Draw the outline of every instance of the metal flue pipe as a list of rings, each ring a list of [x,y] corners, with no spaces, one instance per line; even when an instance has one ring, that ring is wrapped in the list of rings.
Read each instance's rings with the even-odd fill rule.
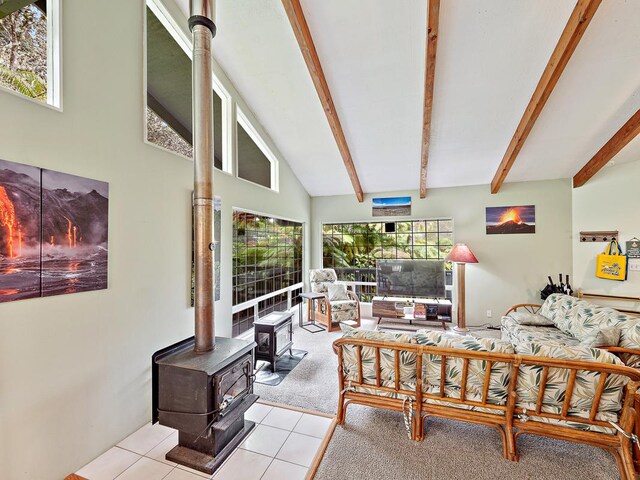
[[[213,217],[214,209],[213,186],[214,150],[213,127],[213,95],[211,53],[212,39],[216,31],[214,21],[214,0],[191,0],[190,5],[191,13],[189,24],[192,34],[193,55],[192,64],[193,139],[194,153],[194,195],[193,199],[194,219],[194,236],[195,290],[194,294],[195,314],[195,352],[207,352],[215,348],[214,320],[214,256]]]

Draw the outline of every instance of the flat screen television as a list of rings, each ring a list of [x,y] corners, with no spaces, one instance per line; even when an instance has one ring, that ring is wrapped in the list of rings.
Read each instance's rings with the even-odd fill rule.
[[[376,274],[377,294],[385,296],[398,296],[440,298],[445,298],[445,278],[444,261],[436,260],[425,260],[395,259],[393,260],[377,260],[376,265]]]

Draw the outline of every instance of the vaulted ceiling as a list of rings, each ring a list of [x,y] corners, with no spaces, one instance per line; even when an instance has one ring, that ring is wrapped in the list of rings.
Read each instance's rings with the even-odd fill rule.
[[[576,0],[441,0],[427,180],[427,188],[490,184],[546,66],[576,4]],[[423,119],[427,0],[321,0],[300,0],[303,11],[364,192],[379,192],[419,188]],[[218,32],[213,45],[216,59],[269,134],[309,193],[316,196],[354,193],[350,179],[281,0],[217,0],[216,11]],[[603,0],[558,81],[508,175],[505,182],[573,177],[640,108],[640,2],[636,0]],[[640,159],[640,137],[634,138],[614,158],[616,164]],[[187,17],[189,0],[174,0]]]

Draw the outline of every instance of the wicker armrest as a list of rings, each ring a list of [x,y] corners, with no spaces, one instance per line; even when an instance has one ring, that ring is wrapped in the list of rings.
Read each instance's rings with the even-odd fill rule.
[[[627,353],[640,355],[640,349],[634,349],[615,346],[617,347],[598,347],[598,348],[609,351],[609,352],[614,353]]]
[[[534,314],[538,313],[542,305],[536,304],[530,304],[526,303],[528,304],[518,304],[511,307],[504,315],[505,316],[506,316],[510,313],[517,310],[522,309]]]
[[[354,301],[360,302],[360,301],[356,293],[351,290],[347,290],[347,294],[351,300],[356,300]]]

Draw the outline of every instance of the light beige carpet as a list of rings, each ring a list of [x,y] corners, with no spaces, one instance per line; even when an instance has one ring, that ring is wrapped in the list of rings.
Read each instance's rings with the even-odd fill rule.
[[[520,463],[514,463],[503,459],[501,442],[498,432],[488,427],[438,419],[429,420],[425,443],[418,444],[410,441],[406,436],[401,414],[356,405],[348,407],[346,426],[337,427],[316,475],[316,480],[426,480],[492,480],[496,479],[557,480],[611,480],[619,478],[615,462],[611,455],[597,448],[533,436],[523,436],[518,441],[520,448]],[[299,364],[277,387],[254,384],[255,391],[263,399],[332,414],[336,413],[338,396],[337,359],[331,348],[332,341],[341,336],[340,332],[312,334],[294,327],[294,347],[310,352]],[[472,329],[474,335],[499,337],[499,330]],[[363,319],[363,328],[374,330],[376,326],[376,320]]]
[[[597,448],[534,436],[523,436],[518,439],[520,459],[517,463],[503,459],[501,439],[498,432],[489,427],[442,419],[430,419],[427,423],[426,439],[423,443],[411,442],[406,435],[401,414],[360,406],[348,406],[346,426],[337,426],[316,475],[315,480],[375,480],[380,479],[397,480],[493,480],[502,479],[551,480],[613,480],[619,478],[615,460],[609,453]]]

